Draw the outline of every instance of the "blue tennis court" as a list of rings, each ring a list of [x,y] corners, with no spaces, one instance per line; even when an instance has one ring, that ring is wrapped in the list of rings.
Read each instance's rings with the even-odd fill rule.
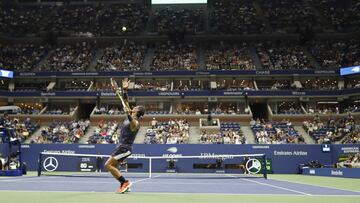
[[[152,178],[139,177],[129,178],[133,184],[131,188],[131,193],[185,193],[208,194],[223,194],[246,195],[290,195],[321,196],[358,196],[360,199],[360,192],[354,190],[339,189],[308,184],[303,184],[280,180],[246,177],[240,177],[224,174],[220,175],[188,174],[155,174]],[[54,192],[99,192],[113,193],[119,184],[113,179],[106,176],[102,177],[75,177],[53,176],[43,176],[39,177],[31,176],[26,177],[10,178],[0,178],[0,191],[38,191],[45,192],[49,191]]]

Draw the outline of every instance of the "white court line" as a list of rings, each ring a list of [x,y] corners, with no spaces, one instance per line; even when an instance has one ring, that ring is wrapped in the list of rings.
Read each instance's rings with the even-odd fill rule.
[[[352,192],[357,193],[359,193],[360,196],[360,191],[353,190],[347,189],[343,189],[330,186],[325,186],[312,184],[308,183],[304,183],[296,181],[284,180],[282,180],[271,178],[268,179],[278,181],[284,182],[288,182],[290,183],[301,184],[310,186],[319,187],[333,189],[344,191]]]
[[[37,177],[33,176],[35,177],[18,178],[10,179],[8,178],[4,179],[0,179],[0,182],[13,182],[22,181],[31,180],[37,178],[37,180],[41,179],[56,178],[54,177],[45,177],[47,178],[43,177]]]
[[[21,182],[28,183],[79,183],[96,184],[100,183],[105,184],[113,184],[113,181],[106,181],[108,182],[102,181],[77,181],[55,180],[51,181],[45,180],[30,180],[28,181],[23,181]],[[143,181],[150,179],[151,178],[146,178],[144,179],[137,180],[135,181],[130,181],[133,183],[137,183],[142,182],[144,183],[141,184],[155,184],[174,185],[208,185],[212,183],[194,182],[159,182],[153,181],[149,182],[143,182]],[[236,186],[243,185],[241,186],[247,185],[251,185],[247,183],[244,183],[246,184],[239,182],[235,182],[233,183],[220,183],[223,185],[238,185]],[[5,182],[14,182],[10,180],[6,181],[2,181]],[[258,184],[250,184],[252,185],[256,185]],[[152,178],[159,177],[157,176],[156,176]]]
[[[176,193],[156,192],[131,192],[134,194],[141,194],[162,195],[175,195],[173,196],[180,195],[184,195],[188,196],[193,195],[212,195],[217,196],[221,195],[240,196],[296,196],[301,197],[305,195],[301,194],[248,194],[228,193]],[[110,192],[92,191],[46,191],[46,193],[89,193],[110,194],[114,194],[114,192]],[[4,192],[23,193],[42,193],[45,191],[27,190],[0,190],[0,193]],[[334,195],[329,194],[325,195],[309,195],[312,197],[360,197],[360,195]]]
[[[150,177],[146,178],[135,181],[131,181],[132,185],[133,184],[141,182],[154,178],[160,177],[162,175],[156,175],[158,176]]]
[[[244,178],[243,180],[250,182],[255,183],[262,185],[263,185],[275,188],[284,190],[292,192],[298,193],[303,195],[312,196],[311,194],[295,190],[283,187],[273,185],[265,183],[262,183],[257,181],[251,180]],[[234,177],[236,176],[229,175],[227,176]]]

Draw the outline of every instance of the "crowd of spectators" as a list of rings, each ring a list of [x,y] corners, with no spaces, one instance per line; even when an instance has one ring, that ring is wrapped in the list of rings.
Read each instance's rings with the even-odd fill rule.
[[[179,32],[189,34],[193,34],[204,31],[204,19],[203,15],[205,10],[199,8],[195,9],[180,8],[172,6],[168,6],[168,7],[155,10],[153,14],[153,31],[162,34],[167,34]]]
[[[209,132],[205,130],[202,130],[201,135],[200,133],[199,143],[204,144],[247,144],[247,142],[245,136],[240,129],[240,125],[239,123],[225,122],[220,124],[220,132]]]
[[[79,121],[65,122],[54,122],[50,123],[48,127],[43,127],[40,135],[37,136],[31,140],[31,143],[42,143],[46,144],[53,143],[63,143],[65,144],[78,143],[80,139],[84,136],[90,124],[90,120],[77,120]]]
[[[26,120],[21,121],[21,120],[17,118],[12,118],[14,119],[9,118],[7,114],[6,114],[0,117],[0,127],[5,127],[9,129],[9,130],[10,141],[20,140],[18,141],[23,142],[31,136],[40,126],[37,122],[35,122],[29,118],[24,119]]]
[[[295,85],[288,80],[279,80],[281,79],[275,81],[277,82],[274,82],[274,80],[256,80],[257,85],[258,89],[263,90],[287,90],[296,89]]]
[[[176,119],[175,120],[171,119],[167,122],[158,122],[154,119],[151,123],[151,129],[148,129],[146,133],[144,143],[147,144],[188,144],[189,142],[189,131],[190,126],[187,120],[179,119],[180,120]]]
[[[309,80],[301,81],[302,87],[303,89],[310,90],[335,90],[339,89],[338,85],[338,81],[337,80],[327,79],[316,79],[318,80],[307,79]]]
[[[83,33],[90,33],[90,35],[96,35],[101,30],[99,22],[97,21],[98,17],[101,13],[101,11],[104,6],[105,5],[99,4],[95,5],[85,5],[77,6],[71,5],[73,6],[64,5],[56,7],[51,14],[46,22],[45,29],[64,34],[69,31],[72,35]]]
[[[285,120],[281,122],[266,122],[263,120],[260,121],[259,119],[256,120],[252,119],[250,123],[250,126],[255,135],[255,141],[260,144],[280,144],[305,143],[305,140],[302,135],[299,134],[295,129],[292,124],[289,120]]]
[[[242,80],[240,79],[236,80],[232,79],[234,80],[224,79],[226,80],[220,80],[216,81],[216,88],[217,90],[232,91],[242,91],[247,90],[247,91],[251,90],[255,90],[255,88],[253,82],[249,80]]]
[[[360,88],[360,79],[351,79],[353,80],[346,81],[346,85],[345,87],[349,89],[352,88]]]
[[[211,44],[213,45],[207,49],[205,54],[206,60],[206,69],[211,70],[251,70],[255,69],[255,65],[253,63],[247,43],[243,43],[238,45],[231,45],[227,43],[222,42],[218,43]]]
[[[150,81],[140,81],[135,83],[133,90],[150,91],[170,91],[171,89],[171,83],[170,83],[166,81],[152,81],[148,80]]]
[[[302,0],[295,1],[287,0],[277,0],[275,1],[259,0],[259,4],[264,12],[264,16],[268,19],[271,26],[276,32],[283,32],[290,33],[299,32],[301,28],[308,27],[315,27],[322,26],[322,23],[320,19],[316,14],[312,8],[312,7],[307,4]]]
[[[200,103],[196,102],[192,103],[182,103],[184,104],[174,106],[173,111],[174,114],[182,114],[189,115],[193,114],[198,115],[206,115],[210,114],[219,115],[224,115],[229,114],[227,115],[243,114],[245,113],[244,106],[239,105],[239,106],[236,104],[231,102],[219,103],[215,106],[210,107],[201,102]]]
[[[328,105],[324,104],[324,105],[317,104],[316,106],[308,106],[307,108],[307,112],[311,114],[322,114],[324,115],[329,114],[327,115],[333,114],[337,114],[341,113],[341,111],[338,105]]]
[[[118,130],[119,126],[118,122],[114,122],[108,121],[109,122],[101,121],[94,130],[94,131],[93,135],[90,136],[87,142],[89,143],[87,144],[107,144],[114,143],[116,144],[118,142],[119,134]]]
[[[156,43],[153,48],[154,54],[150,66],[150,70],[154,71],[179,70],[198,70],[201,63],[202,59],[197,57],[204,57],[204,65],[207,70],[255,70],[254,58],[259,57],[262,68],[275,70],[288,69],[313,69],[318,66],[325,69],[337,69],[341,67],[360,65],[360,44],[359,40],[351,40],[349,41],[311,41],[306,44],[307,48],[303,47],[292,42],[265,41],[256,43],[252,45],[245,43],[230,44],[227,42],[212,42],[204,46],[204,55],[200,53],[203,48],[192,42],[178,42],[170,41],[163,43]],[[140,71],[144,70],[145,61],[146,55],[150,46],[141,43],[125,40],[120,45],[101,45],[105,47],[100,52],[97,44],[88,42],[78,42],[74,44],[64,44],[56,46],[52,49],[42,44],[0,44],[0,66],[7,69],[26,72],[33,71],[87,71],[94,62],[96,63],[94,68],[98,71]],[[93,61],[97,52],[103,55],[96,61]],[[353,87],[360,86],[357,82],[347,85]],[[257,56],[250,51],[253,46],[257,52]],[[315,60],[310,60],[312,54]]]
[[[0,4],[0,33],[7,36],[16,37],[20,37],[26,35],[33,35],[37,34],[40,30],[44,30],[45,22],[46,24],[45,18],[50,12],[54,7],[50,6],[21,6],[17,7],[9,6],[11,7],[5,6]]]
[[[55,105],[48,106],[45,112],[44,113],[44,114],[57,115],[68,115],[72,113],[75,109],[75,107],[71,105],[65,105],[57,104],[53,104]]]
[[[208,132],[205,130],[203,130],[200,135],[199,142],[199,143],[204,144],[223,144],[223,137],[221,133],[222,132]]]
[[[48,51],[46,47],[42,45],[30,44],[0,44],[0,67],[4,69],[20,71],[29,71],[33,70],[40,61],[44,58]]]
[[[245,0],[241,1],[223,0],[209,1],[208,7],[186,7],[172,6],[152,8],[147,3],[141,2],[87,2],[83,4],[56,4],[56,6],[42,5],[26,5],[8,6],[0,5],[0,33],[10,36],[18,36],[31,35],[40,36],[49,31],[56,33],[60,36],[84,36],[88,37],[129,35],[142,34],[148,27],[150,32],[162,34],[193,34],[206,31],[217,34],[256,34],[272,31],[267,29],[267,21],[274,32],[298,33],[307,29],[319,31],[328,31],[331,24],[339,32],[353,32],[359,29],[360,13],[360,2],[347,0],[346,2],[334,0],[300,0],[295,2],[290,0],[279,0],[273,1],[261,0],[257,1]]]
[[[360,112],[360,105],[355,103],[348,105],[348,107],[344,109],[343,113],[344,112],[348,112],[346,113],[355,112]]]
[[[200,80],[174,80],[173,85],[173,90],[176,91],[195,91],[208,90],[209,88],[209,81],[205,80],[206,81]]]
[[[132,41],[124,41],[124,43],[120,45],[108,47],[105,48],[103,56],[97,61],[96,69],[99,71],[138,71],[142,68],[144,60],[147,47],[143,44]]]
[[[96,106],[94,109],[94,114],[97,115],[119,115],[124,114],[124,112],[121,106],[117,105],[102,105],[99,107]]]
[[[346,67],[351,66],[360,65],[360,40],[353,39],[348,41],[334,40],[322,41],[316,40],[310,41],[307,46],[309,51],[315,58],[321,67],[325,69],[330,69],[337,70],[341,67]]]
[[[269,41],[265,42],[260,42],[255,44],[256,49],[262,65],[262,69],[275,69],[279,70],[284,69],[312,69],[315,67],[311,63],[309,58],[305,52],[306,50],[302,47],[298,45],[294,44],[290,42],[280,42]]]
[[[110,5],[106,7],[101,13],[101,14],[98,18],[98,23],[101,28],[100,35],[105,36],[110,36],[139,34],[144,31],[149,17],[149,9],[144,5],[139,4],[135,3],[127,3],[125,4],[120,4]],[[123,28],[127,28],[124,30]]]
[[[196,70],[198,67],[197,60],[196,45],[190,42],[186,43],[177,43],[169,41],[166,43],[160,43],[155,45],[155,51],[151,66],[150,65],[150,70],[155,71],[178,70]]]
[[[82,35],[90,37],[97,36],[109,36],[131,34],[136,34],[144,30],[147,21],[149,16],[149,10],[147,6],[135,3],[119,4],[106,5],[101,3],[96,4],[78,5],[37,6],[0,7],[0,32],[12,36],[35,35],[39,35],[43,32],[51,31],[57,33],[61,36],[78,36]],[[126,30],[121,29],[126,26]]]
[[[61,91],[86,91],[88,90],[90,85],[91,85],[92,81],[86,81],[82,80],[76,81],[78,80],[75,80],[71,81],[67,81],[60,83],[60,87],[54,89],[57,89]]]
[[[34,103],[29,104],[25,103],[21,103],[16,105],[17,106],[19,106],[21,110],[20,111],[19,113],[22,114],[34,115],[38,115],[41,111],[43,108],[43,106],[41,104],[37,103],[34,104]]]
[[[291,115],[298,114],[304,114],[303,110],[302,110],[300,105],[295,102],[280,102],[282,103],[278,103],[277,106],[276,110],[274,110],[274,113],[277,114],[293,114]]]
[[[59,70],[72,72],[77,71],[83,71],[87,70],[95,55],[96,49],[94,45],[90,43],[84,42],[77,42],[76,44],[70,45],[71,44],[66,45],[62,45],[56,48],[55,50],[51,51],[46,63],[44,63],[42,67],[39,67],[38,71],[59,71]]]
[[[265,30],[265,23],[261,19],[253,5],[253,1],[249,0],[242,1],[222,0],[215,0],[217,1],[212,1],[211,8],[209,15],[210,32],[218,34],[252,34],[263,33]]]
[[[1,79],[0,82],[0,90],[9,90],[9,80],[7,79]]]
[[[313,120],[303,122],[303,125],[305,129],[308,133],[310,135],[318,142],[316,143],[332,143],[340,140],[351,133],[354,132],[355,128],[355,121],[354,117],[350,114],[349,115],[338,120],[334,119],[335,118],[330,118],[325,122],[321,121],[320,116],[316,115]]]
[[[360,29],[360,13],[359,15],[360,7],[360,1],[352,1],[346,0],[342,1],[332,0],[311,0],[312,4],[317,10],[323,14],[326,18],[334,27],[337,31],[344,32],[350,32],[355,31]]]
[[[360,152],[356,153],[346,154],[346,156],[342,156],[338,158],[338,162],[336,164],[336,168],[360,168]]]
[[[357,130],[356,128],[354,131],[348,133],[345,137],[341,142],[343,144],[356,144],[360,143],[360,131],[359,126]]]

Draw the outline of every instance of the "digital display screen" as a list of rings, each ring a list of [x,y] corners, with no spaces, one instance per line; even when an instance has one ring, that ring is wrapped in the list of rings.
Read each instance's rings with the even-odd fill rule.
[[[5,70],[0,69],[0,73],[1,75],[0,76],[2,77],[9,78],[13,78],[14,74],[14,72],[13,71]]]
[[[151,0],[151,3],[154,4],[206,4],[207,2],[207,0]]]
[[[340,70],[340,74],[341,76],[346,75],[359,74],[360,72],[360,66],[351,66],[353,67],[349,67],[341,68]]]

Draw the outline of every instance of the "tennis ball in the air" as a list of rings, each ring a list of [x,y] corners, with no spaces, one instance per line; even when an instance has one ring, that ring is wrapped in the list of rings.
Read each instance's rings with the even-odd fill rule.
[[[124,26],[122,28],[123,33],[124,32],[128,29]]]

